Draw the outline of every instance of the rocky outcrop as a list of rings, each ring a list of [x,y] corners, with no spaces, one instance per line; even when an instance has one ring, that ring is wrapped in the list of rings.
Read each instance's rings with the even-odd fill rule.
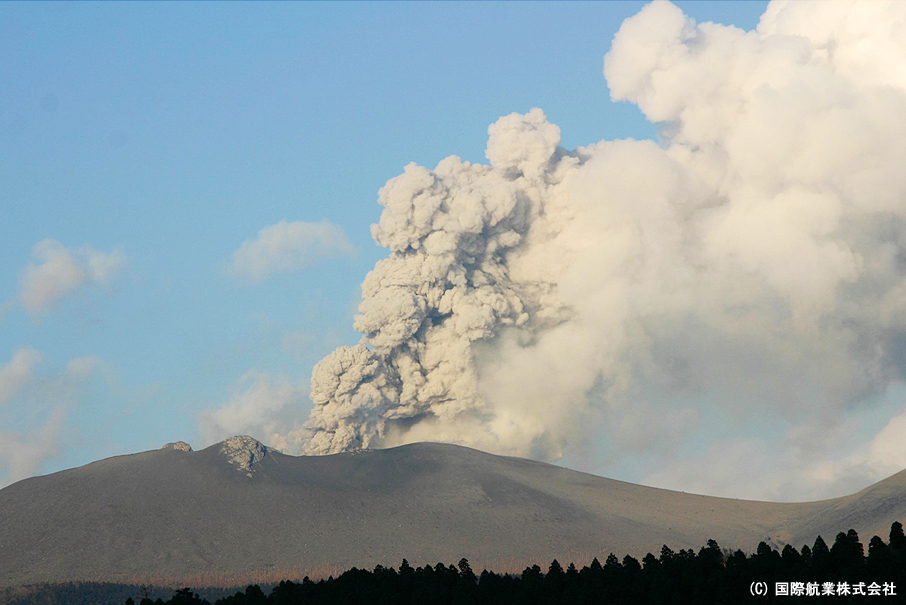
[[[168,443],[160,448],[162,450],[176,450],[180,451],[189,452],[193,451],[191,446],[187,443],[183,441],[178,441],[176,442]]]
[[[231,437],[220,444],[220,452],[235,469],[237,472],[244,472],[247,476],[252,477],[255,469],[254,466],[266,457],[268,449],[265,446],[250,436],[245,435]]]

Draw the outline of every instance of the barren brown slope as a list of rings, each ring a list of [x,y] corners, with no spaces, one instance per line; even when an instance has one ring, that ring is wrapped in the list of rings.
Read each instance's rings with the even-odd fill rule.
[[[814,503],[778,504],[706,497],[633,485],[527,460],[496,456],[459,446],[422,443],[385,450],[317,457],[293,457],[270,451],[246,471],[231,463],[219,444],[198,452],[163,450],[110,458],[83,467],[25,480],[0,490],[0,585],[18,585],[38,581],[160,575],[181,577],[202,573],[246,574],[274,565],[275,569],[395,565],[404,557],[414,564],[454,562],[465,556],[477,565],[546,562],[553,558],[585,562],[593,555],[657,552],[664,542],[675,549],[700,547],[710,537],[727,546],[753,550],[762,539],[777,545],[811,543],[818,532],[831,539],[836,532],[854,527],[867,540],[873,532],[885,536],[892,520],[906,520],[906,474],[902,473],[850,497]]]

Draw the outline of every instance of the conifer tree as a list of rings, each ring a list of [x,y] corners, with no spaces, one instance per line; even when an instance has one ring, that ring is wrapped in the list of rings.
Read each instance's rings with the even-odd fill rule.
[[[812,562],[812,551],[807,544],[802,546],[801,553],[801,560],[804,567],[810,567]]]
[[[868,568],[874,575],[885,571],[890,564],[891,557],[888,546],[879,536],[875,535],[871,539],[869,543],[868,554],[866,563]]]
[[[851,576],[856,573],[863,566],[864,560],[864,549],[855,530],[851,529],[846,533],[841,532],[837,534],[834,545],[830,548],[830,558],[835,572]]]
[[[811,552],[812,568],[817,575],[817,579],[823,579],[829,570],[830,560],[830,553],[826,543],[820,535],[816,539],[812,548]]]
[[[473,583],[477,581],[477,579],[467,559],[465,558],[461,558],[458,564],[459,573],[461,578]]]
[[[638,560],[633,557],[627,554],[623,559],[622,563],[622,567],[629,572],[633,573],[641,570],[641,566]]]
[[[798,573],[802,567],[802,557],[798,551],[791,545],[787,543],[784,547],[781,553],[781,559],[783,564],[783,568],[787,573],[794,572]]]
[[[895,521],[891,526],[888,545],[892,553],[902,553],[906,552],[906,536],[904,532],[902,524],[898,521]]]

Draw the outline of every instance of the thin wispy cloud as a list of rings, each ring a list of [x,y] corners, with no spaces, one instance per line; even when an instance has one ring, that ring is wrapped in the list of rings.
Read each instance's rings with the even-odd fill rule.
[[[16,351],[11,360],[0,368],[0,406],[5,403],[27,382],[33,377],[34,368],[42,360],[42,354],[34,349],[26,347]]]
[[[55,303],[87,286],[107,286],[114,275],[126,265],[127,260],[121,248],[108,252],[103,252],[86,245],[76,249],[68,248],[55,239],[46,239],[37,243],[32,249],[32,260],[27,264],[20,277],[19,301],[28,313],[33,316],[38,316],[50,310]]]
[[[95,355],[74,358],[67,363],[65,371],[66,376],[75,379],[86,379],[94,375],[100,374],[106,377],[108,381],[112,381],[112,371],[110,366],[106,361]]]
[[[227,402],[203,411],[198,418],[199,428],[203,440],[207,445],[235,435],[249,434],[280,450],[293,452],[297,451],[304,432],[297,412],[298,406],[307,400],[308,390],[306,386],[293,381],[282,375],[274,376],[265,372],[250,371],[241,377],[233,389]]]
[[[338,226],[326,220],[318,222],[288,222],[284,220],[260,230],[256,238],[244,241],[239,248],[233,252],[231,260],[225,269],[228,274],[243,281],[260,282],[278,273],[287,273],[303,270],[322,259],[343,256],[353,256],[357,250],[344,231]]]
[[[3,303],[0,307],[0,320],[3,320],[9,311],[16,306],[16,302],[15,298],[12,298]]]
[[[67,412],[66,404],[60,404],[53,409],[44,423],[35,430],[20,432],[0,431],[0,473],[4,470],[8,473],[4,479],[0,474],[0,488],[36,474],[44,462],[52,458],[58,453],[60,438]]]
[[[14,429],[0,417],[0,487],[36,474],[43,464],[58,454],[61,440],[66,427],[65,421],[68,413],[77,400],[79,392],[95,374],[109,372],[108,364],[96,355],[74,358],[67,363],[63,372],[53,371],[42,375],[36,371],[44,356],[41,352],[29,347],[17,349],[9,361],[0,367],[0,411],[15,417],[26,403],[33,420],[24,426],[16,424]]]

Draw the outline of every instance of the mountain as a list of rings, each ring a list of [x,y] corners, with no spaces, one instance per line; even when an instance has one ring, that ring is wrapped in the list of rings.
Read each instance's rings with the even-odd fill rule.
[[[819,502],[782,504],[708,497],[634,485],[524,459],[492,455],[456,445],[421,443],[381,450],[313,457],[288,456],[269,449],[249,437],[236,437],[197,452],[178,442],[160,450],[106,459],[78,468],[24,480],[0,490],[0,587],[47,581],[102,579],[121,581],[194,578],[196,585],[271,573],[271,579],[303,573],[335,573],[350,567],[396,566],[405,557],[414,565],[453,563],[466,556],[476,568],[516,569],[554,559],[585,564],[594,556],[658,553],[663,543],[673,548],[699,548],[711,537],[722,546],[752,551],[761,540],[775,546],[812,544],[819,533],[831,544],[837,532],[855,528],[866,544],[874,533],[886,538],[893,520],[906,521],[906,470],[856,494]]]

